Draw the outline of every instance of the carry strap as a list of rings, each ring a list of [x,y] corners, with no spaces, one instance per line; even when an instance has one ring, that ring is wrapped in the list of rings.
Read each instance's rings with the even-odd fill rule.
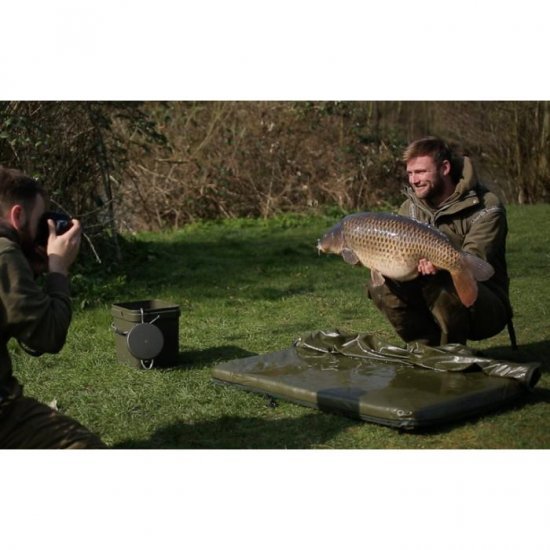
[[[512,349],[515,351],[518,349],[515,330],[514,327],[512,319],[510,318],[507,324],[508,331]]]

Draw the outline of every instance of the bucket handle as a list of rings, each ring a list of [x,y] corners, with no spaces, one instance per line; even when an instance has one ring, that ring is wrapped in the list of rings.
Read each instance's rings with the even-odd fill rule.
[[[123,336],[127,336],[129,332],[130,331],[122,331],[116,326],[114,322],[111,323],[111,328],[115,334]]]
[[[122,331],[118,329],[113,320],[111,324],[111,329],[117,334],[123,336],[127,336],[129,332],[130,331]],[[143,308],[140,308],[141,320],[141,324],[146,324],[144,320],[144,312]],[[147,324],[152,324],[156,322],[160,317],[160,315],[158,315]]]
[[[154,365],[154,358],[150,360],[149,361],[147,365],[146,363],[148,362],[145,360],[140,360],[141,366],[143,369],[148,370],[152,369]]]

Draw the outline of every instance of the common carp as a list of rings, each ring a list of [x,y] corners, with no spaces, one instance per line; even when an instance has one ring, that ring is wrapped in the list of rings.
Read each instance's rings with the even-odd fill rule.
[[[352,265],[361,264],[370,269],[373,286],[384,285],[384,277],[400,281],[408,281],[417,277],[419,260],[424,258],[431,262],[436,268],[446,270],[450,273],[459,298],[466,307],[473,305],[478,295],[477,281],[487,281],[494,273],[493,267],[487,262],[476,256],[457,249],[445,234],[431,226],[403,216],[386,213],[361,212],[347,216],[334,226],[318,241],[317,248],[322,253],[341,254],[344,260]]]

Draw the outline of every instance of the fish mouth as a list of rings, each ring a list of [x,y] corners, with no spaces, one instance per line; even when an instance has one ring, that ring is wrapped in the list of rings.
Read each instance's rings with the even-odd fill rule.
[[[321,243],[321,239],[319,239],[318,238],[316,247],[318,254],[319,255],[326,252],[326,250]]]

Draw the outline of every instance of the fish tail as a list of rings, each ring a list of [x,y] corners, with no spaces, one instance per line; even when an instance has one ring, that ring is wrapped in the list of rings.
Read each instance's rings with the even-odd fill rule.
[[[463,255],[463,259],[464,261],[471,271],[474,278],[478,281],[485,281],[491,278],[494,274],[494,268],[486,261],[475,255],[464,252]]]
[[[478,294],[478,286],[471,269],[465,266],[465,268],[451,273],[452,280],[458,295],[462,303],[467,307],[471,307],[476,301]]]
[[[471,307],[476,301],[478,294],[478,288],[477,281],[486,281],[494,275],[494,268],[486,261],[472,254],[464,252],[462,255],[460,268],[451,272],[451,276],[458,295],[462,303],[467,307]]]

